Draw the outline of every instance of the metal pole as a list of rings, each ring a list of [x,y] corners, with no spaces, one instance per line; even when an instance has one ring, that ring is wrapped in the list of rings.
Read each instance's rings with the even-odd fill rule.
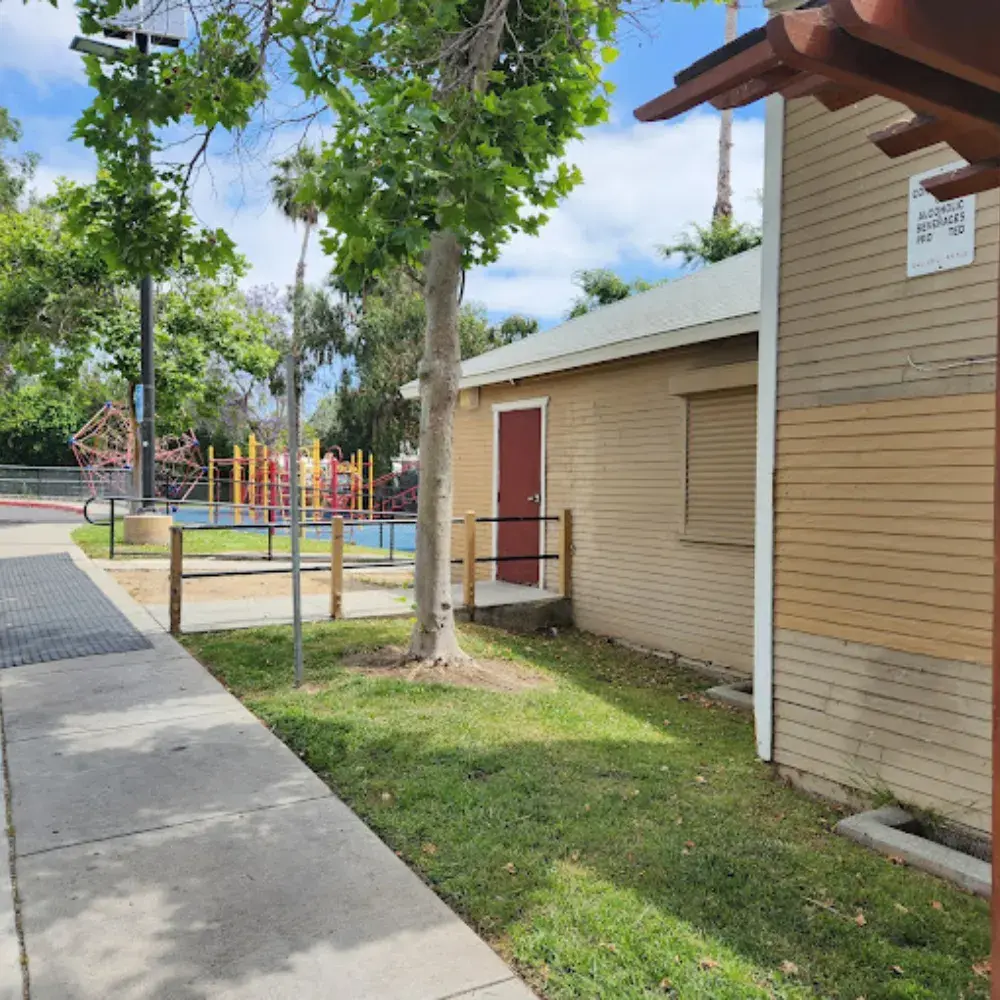
[[[299,686],[303,679],[302,624],[301,617],[301,571],[299,527],[298,464],[298,406],[296,388],[296,367],[294,351],[289,351],[286,360],[290,493],[290,525],[292,560],[292,583],[295,687]]]
[[[155,493],[155,398],[153,284],[151,275],[147,274],[140,280],[140,312],[142,405],[143,409],[141,431],[141,479],[143,510],[151,510]],[[142,160],[146,167],[150,161],[150,129],[148,120],[143,123]],[[140,55],[145,56],[149,54],[149,35],[139,33],[135,36]],[[140,64],[139,71],[141,79],[145,80],[147,73],[144,59]],[[146,185],[147,198],[151,193],[151,185]]]

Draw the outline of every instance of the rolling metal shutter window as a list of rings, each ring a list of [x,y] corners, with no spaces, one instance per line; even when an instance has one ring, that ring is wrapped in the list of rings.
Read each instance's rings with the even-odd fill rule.
[[[687,418],[685,535],[696,541],[753,544],[755,515],[756,445],[756,386],[738,389],[698,394],[687,397]]]

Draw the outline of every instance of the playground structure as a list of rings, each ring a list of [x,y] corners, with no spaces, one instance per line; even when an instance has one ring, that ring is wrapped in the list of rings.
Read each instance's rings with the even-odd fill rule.
[[[135,441],[134,424],[128,411],[118,403],[106,402],[98,412],[68,441],[91,495],[111,492],[130,493],[131,478],[135,465]],[[180,435],[167,435],[156,440],[156,494],[167,499],[186,500],[203,476],[203,464],[198,441],[192,430]]]
[[[305,517],[344,516],[356,519],[378,519],[410,512],[415,509],[417,490],[415,465],[401,474],[395,472],[379,477],[374,475],[374,456],[358,450],[346,459],[337,447],[322,455],[320,441],[316,438],[310,446],[303,446],[296,455],[300,509]],[[242,524],[244,516],[253,521],[281,521],[289,515],[291,494],[291,459],[287,451],[273,451],[250,435],[245,449],[235,445],[232,458],[217,458],[213,447],[209,446],[206,472],[210,519],[214,521],[222,514],[218,504],[228,504],[234,524]],[[407,473],[413,481],[411,485],[399,487]]]
[[[236,445],[230,458],[216,458],[214,446],[207,448],[207,465],[204,461],[194,432],[158,438],[156,450],[156,497],[170,501],[189,500],[195,488],[204,483],[208,494],[199,492],[199,499],[208,500],[207,517],[210,522],[284,521],[290,515],[290,458],[287,451],[272,450],[251,434],[245,447]],[[318,519],[340,515],[358,519],[388,518],[415,512],[418,487],[417,463],[405,464],[402,470],[375,477],[373,455],[364,456],[360,450],[345,459],[338,447],[322,454],[318,438],[298,451],[299,504],[304,517]],[[132,495],[136,435],[130,412],[121,405],[108,401],[69,441],[91,495]]]

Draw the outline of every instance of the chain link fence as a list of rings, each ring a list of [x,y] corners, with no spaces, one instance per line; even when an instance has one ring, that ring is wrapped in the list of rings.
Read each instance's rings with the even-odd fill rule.
[[[0,496],[83,500],[94,495],[103,498],[131,493],[131,472],[124,470],[94,470],[87,472],[77,467],[43,467],[11,465],[0,465]]]

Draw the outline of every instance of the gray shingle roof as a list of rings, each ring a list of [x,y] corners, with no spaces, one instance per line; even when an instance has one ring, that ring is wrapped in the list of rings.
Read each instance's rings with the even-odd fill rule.
[[[463,388],[535,376],[716,339],[757,331],[760,302],[761,253],[757,248],[565,322],[560,325],[463,362],[461,384]],[[403,395],[412,398],[419,393],[416,381],[404,386]]]

